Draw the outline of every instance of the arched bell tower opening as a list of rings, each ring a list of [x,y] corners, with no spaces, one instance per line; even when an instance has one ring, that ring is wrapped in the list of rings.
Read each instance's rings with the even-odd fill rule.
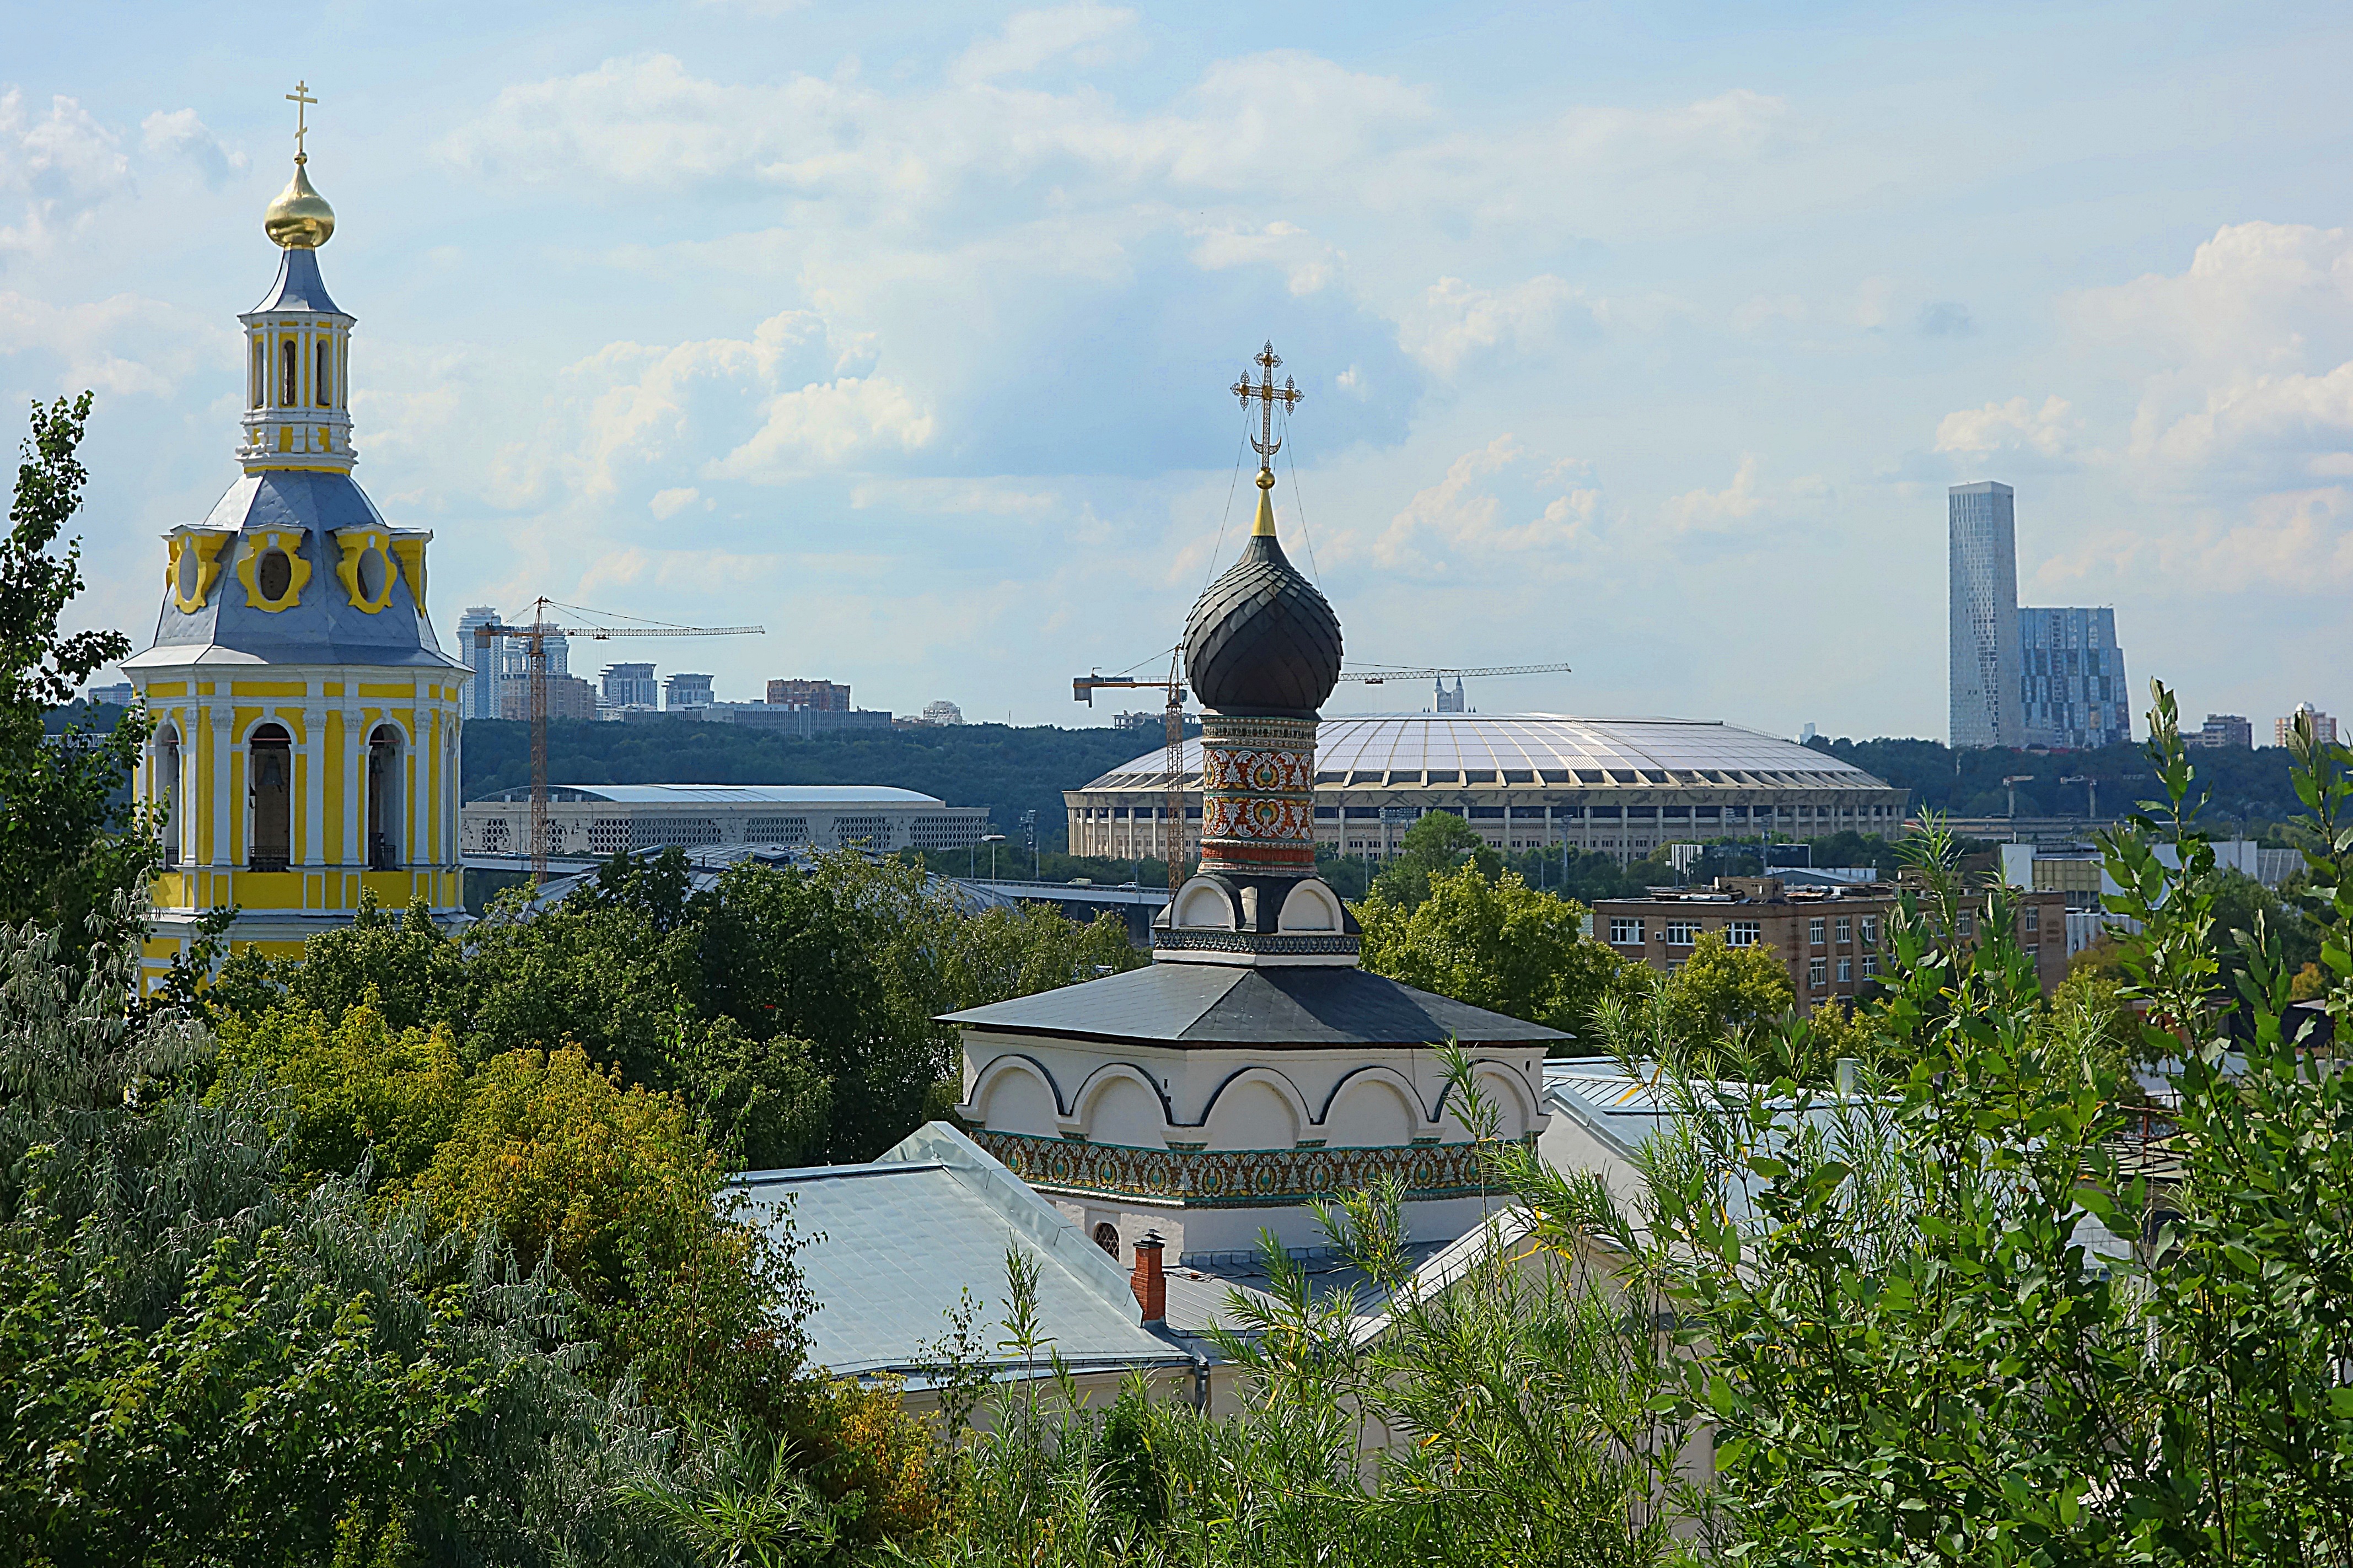
[[[378,871],[398,870],[404,863],[401,804],[402,736],[396,726],[383,723],[375,730],[369,740],[365,792],[368,869]]]
[[[249,870],[285,872],[291,860],[293,783],[291,738],[284,728],[275,723],[264,723],[255,730],[248,743],[249,812]]]
[[[181,796],[182,756],[177,729],[168,721],[158,727],[152,741],[152,798],[163,816],[162,854],[164,868],[174,870],[181,864],[184,825]]]

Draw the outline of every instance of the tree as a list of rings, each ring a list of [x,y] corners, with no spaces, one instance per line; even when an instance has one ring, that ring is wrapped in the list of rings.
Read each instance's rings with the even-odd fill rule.
[[[424,1171],[455,1127],[469,1086],[456,1047],[446,1028],[393,1031],[372,1002],[352,1007],[333,1023],[320,1010],[298,1000],[273,1006],[255,1018],[227,1017],[220,1028],[217,1069],[225,1081],[215,1097],[236,1093],[248,1075],[259,1078],[283,1097],[290,1167],[301,1180],[352,1173],[372,1156],[377,1178],[401,1186]]]
[[[1475,864],[1431,876],[1427,897],[1413,907],[1391,900],[1378,887],[1358,910],[1362,963],[1375,973],[1479,1006],[1572,1034],[1585,1031],[1592,1009],[1608,991],[1621,962],[1612,951],[1582,933],[1583,906],[1530,889],[1514,874],[1507,872],[1491,881]]]
[[[1746,1037],[1755,1026],[1782,1017],[1794,1006],[1795,994],[1784,966],[1767,945],[1728,946],[1721,931],[1702,932],[1687,961],[1666,980],[1667,1005],[1677,1037],[1689,1041],[1711,1041]]]
[[[125,710],[103,733],[78,725],[47,734],[45,716],[68,703],[96,669],[128,655],[132,645],[119,631],[59,632],[59,618],[83,588],[78,538],[52,551],[79,505],[88,476],[77,455],[92,402],[87,391],[70,404],[34,405],[0,555],[0,922],[37,921],[81,941],[92,917],[112,919],[118,891],[144,889],[162,862],[157,822],[133,804],[123,788],[152,728],[142,710]]]
[[[1409,909],[1428,897],[1432,879],[1465,864],[1473,865],[1482,875],[1492,878],[1502,868],[1503,858],[1461,818],[1447,812],[1428,812],[1412,824],[1399,840],[1398,853],[1383,866],[1373,880],[1374,893]]]

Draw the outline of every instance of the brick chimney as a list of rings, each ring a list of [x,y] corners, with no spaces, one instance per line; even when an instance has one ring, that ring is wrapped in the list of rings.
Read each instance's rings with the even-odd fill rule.
[[[1166,1279],[1163,1268],[1164,1239],[1154,1230],[1138,1238],[1133,1247],[1134,1259],[1130,1287],[1140,1307],[1142,1321],[1147,1325],[1162,1322],[1166,1317]]]

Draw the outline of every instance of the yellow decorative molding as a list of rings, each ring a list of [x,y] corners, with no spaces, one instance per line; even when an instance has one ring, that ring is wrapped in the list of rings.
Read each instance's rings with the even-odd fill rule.
[[[427,613],[425,545],[430,535],[406,535],[392,540],[391,550],[399,560],[411,588],[411,595],[420,615]]]
[[[380,527],[365,526],[335,530],[333,537],[342,551],[336,573],[345,587],[352,605],[373,616],[387,607],[393,596],[396,578],[395,557],[388,548],[389,533]],[[372,599],[363,593],[359,572],[363,557],[372,549],[382,558],[383,569],[378,594]]]
[[[263,529],[252,539],[239,557],[235,570],[253,606],[273,614],[295,606],[312,572],[301,549],[305,529]],[[289,585],[283,597],[272,601],[264,595],[257,582],[258,566],[262,557],[274,548],[286,553],[291,565]]]
[[[217,559],[221,548],[231,535],[214,530],[175,531],[170,538],[166,584],[181,614],[192,614],[204,607],[221,570]],[[184,554],[192,552],[196,564],[194,596],[184,592],[181,573]]]

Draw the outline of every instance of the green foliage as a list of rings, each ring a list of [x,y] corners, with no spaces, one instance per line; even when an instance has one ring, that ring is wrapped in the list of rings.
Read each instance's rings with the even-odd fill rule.
[[[544,910],[507,903],[460,938],[437,930],[421,908],[398,920],[364,906],[353,926],[311,939],[301,962],[269,961],[248,951],[229,962],[207,997],[216,1015],[259,1017],[283,995],[335,1019],[362,1004],[375,1006],[392,1027],[445,1027],[471,1064],[516,1050],[555,1051],[575,1044],[632,1083],[676,1092],[703,1120],[705,1136],[750,1168],[871,1157],[922,1122],[939,1083],[955,1074],[955,1037],[935,1016],[1093,977],[1145,962],[1115,917],[1082,926],[1036,906],[967,912],[916,867],[844,852],[818,857],[803,870],[739,864],[704,890],[691,891],[684,856],[672,850],[649,859],[616,857],[589,885]]]
[[[1429,896],[1433,879],[1466,865],[1475,868],[1482,877],[1492,879],[1502,869],[1503,858],[1461,818],[1446,812],[1430,812],[1418,818],[1400,838],[1396,855],[1386,862],[1372,880],[1373,895],[1406,908],[1417,906]]]
[[[60,634],[58,622],[82,588],[79,538],[52,552],[79,505],[88,476],[77,455],[92,403],[87,391],[72,403],[34,404],[0,554],[0,922],[37,921],[80,938],[93,920],[111,919],[120,892],[143,889],[160,864],[159,823],[133,805],[124,787],[152,728],[142,710],[121,711],[106,730],[77,722],[50,733],[47,721],[99,668],[131,653],[129,639],[114,630]]]
[[[1366,968],[1417,987],[1571,1034],[1584,1030],[1593,1009],[1607,993],[1622,963],[1609,948],[1581,933],[1585,910],[1575,903],[1529,889],[1515,874],[1506,872],[1493,879],[1468,861],[1457,869],[1431,876],[1427,897],[1412,907],[1389,900],[1378,887],[1356,910],[1362,931],[1361,961]]]
[[[375,1005],[363,1002],[334,1021],[298,999],[269,1008],[255,1018],[227,1016],[219,1030],[218,1069],[231,1090],[245,1075],[257,1075],[281,1094],[290,1137],[287,1156],[291,1173],[305,1182],[353,1172],[371,1152],[379,1175],[398,1187],[422,1172],[454,1128],[468,1089],[465,1072],[447,1029],[392,1031]]]
[[[1684,963],[1666,979],[1664,987],[1673,1031],[1684,1041],[1705,1041],[1745,1037],[1759,1025],[1780,1018],[1793,1007],[1796,996],[1782,962],[1765,945],[1729,947],[1720,931],[1703,931]]]

